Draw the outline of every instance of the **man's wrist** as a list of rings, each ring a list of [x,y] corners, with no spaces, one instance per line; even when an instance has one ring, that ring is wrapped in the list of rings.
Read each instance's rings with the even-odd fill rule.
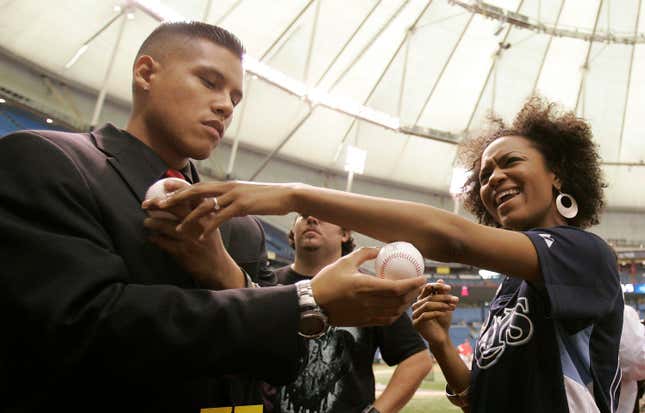
[[[298,301],[300,313],[300,319],[298,333],[305,338],[318,338],[327,332],[329,326],[326,315],[317,304],[312,291],[310,280],[305,280],[295,283],[298,297]]]

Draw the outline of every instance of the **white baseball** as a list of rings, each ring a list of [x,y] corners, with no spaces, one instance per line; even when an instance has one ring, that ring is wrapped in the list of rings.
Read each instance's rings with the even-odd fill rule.
[[[169,195],[169,192],[165,188],[165,183],[170,181],[174,181],[180,183],[184,186],[191,186],[188,182],[182,179],[178,178],[171,177],[158,180],[154,184],[150,186],[145,195],[145,200],[157,198],[163,198]],[[147,212],[151,217],[165,219],[178,220],[177,216],[169,212],[164,211],[153,210]]]
[[[382,278],[395,279],[393,280],[401,279],[423,275],[425,266],[423,257],[419,250],[410,243],[406,242],[395,242],[384,245],[380,250],[375,262],[376,275]]]

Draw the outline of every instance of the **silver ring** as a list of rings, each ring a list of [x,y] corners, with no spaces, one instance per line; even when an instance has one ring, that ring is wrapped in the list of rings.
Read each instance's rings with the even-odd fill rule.
[[[210,198],[213,202],[213,210],[216,211],[220,210],[220,206],[218,201],[216,197],[212,197]]]

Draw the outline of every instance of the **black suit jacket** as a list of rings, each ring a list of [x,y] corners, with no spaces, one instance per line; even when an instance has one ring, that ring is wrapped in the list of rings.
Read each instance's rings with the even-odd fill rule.
[[[0,322],[4,332],[0,341],[0,411],[72,410],[115,411],[188,411],[235,402],[221,385],[227,375],[251,376],[272,382],[288,382],[296,376],[303,350],[297,334],[298,306],[294,286],[214,292],[198,288],[192,279],[169,256],[147,241],[142,222],[146,214],[139,208],[146,190],[167,167],[146,145],[109,124],[91,134],[38,131],[19,132],[0,138]]]

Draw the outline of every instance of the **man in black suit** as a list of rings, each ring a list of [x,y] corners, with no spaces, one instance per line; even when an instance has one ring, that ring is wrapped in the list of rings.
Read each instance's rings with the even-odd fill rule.
[[[133,66],[133,110],[125,131],[109,124],[91,133],[80,134],[46,131],[23,131],[0,138],[0,315],[4,332],[0,341],[0,411],[131,411],[190,411],[244,401],[244,394],[233,400],[226,388],[228,375],[253,377],[276,383],[291,381],[302,364],[304,342],[301,336],[323,334],[326,322],[323,309],[333,314],[330,324],[386,324],[396,319],[414,298],[424,280],[393,282],[352,274],[360,263],[375,256],[374,250],[363,250],[344,258],[321,273],[315,290],[310,285],[246,288],[247,278],[223,247],[219,233],[205,240],[193,240],[194,251],[186,250],[188,231],[175,235],[147,220],[152,237],[143,225],[146,214],[139,208],[146,190],[170,168],[197,180],[197,172],[188,158],[206,159],[221,139],[243,94],[242,46],[232,34],[208,24],[180,22],[161,25],[144,41]],[[326,302],[322,310],[315,303]]]

